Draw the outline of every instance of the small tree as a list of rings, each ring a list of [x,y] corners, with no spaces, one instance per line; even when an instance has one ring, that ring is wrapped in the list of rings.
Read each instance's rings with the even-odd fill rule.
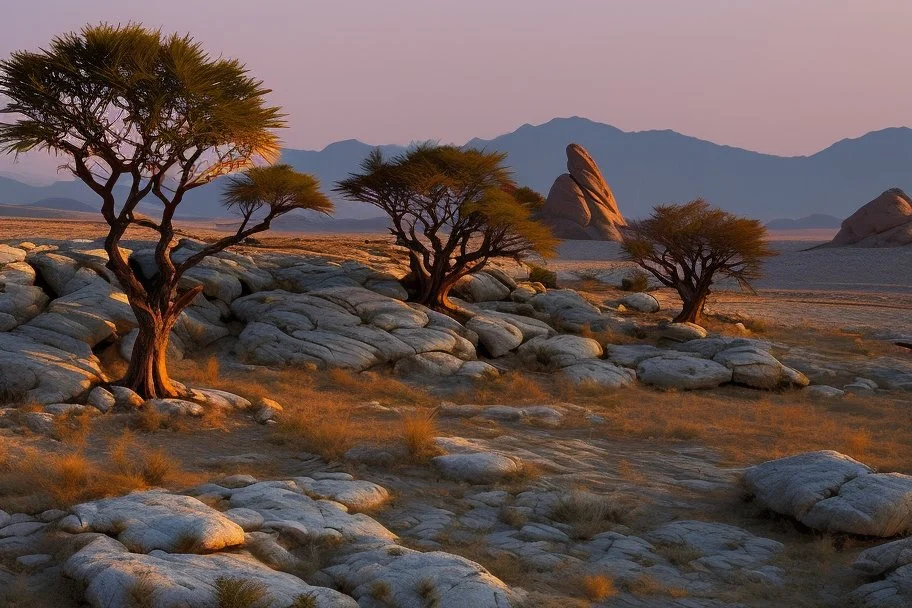
[[[657,206],[648,219],[632,222],[626,229],[622,246],[629,258],[653,275],[664,285],[676,289],[684,307],[673,321],[699,323],[714,279],[718,275],[735,279],[743,289],[751,289],[749,281],[759,277],[763,258],[777,254],[767,246],[765,227],[757,220],[739,217],[711,206],[701,198],[688,203]]]
[[[375,149],[362,164],[362,171],[338,183],[336,190],[350,200],[372,204],[387,213],[392,221],[391,231],[399,245],[407,247],[413,287],[412,299],[433,309],[453,313],[454,308],[448,299],[449,290],[461,277],[481,269],[493,257],[520,257],[533,251],[546,256],[552,253],[556,241],[546,226],[531,217],[535,200],[527,189],[517,189],[503,163],[506,155],[478,150],[424,144],[388,161]]]
[[[236,60],[209,57],[191,37],[166,36],[133,24],[125,26],[96,25],[54,39],[47,50],[15,53],[0,63],[0,95],[9,99],[0,112],[13,117],[0,125],[0,149],[13,154],[40,148],[69,158],[66,167],[101,198],[101,213],[110,228],[104,244],[109,259],[107,265],[125,292],[138,323],[139,333],[123,383],[145,397],[168,397],[177,393],[167,374],[165,356],[169,333],[181,311],[202,291],[198,286],[178,295],[177,286],[185,272],[206,257],[268,228],[273,219],[296,208],[330,209],[313,178],[298,175],[287,166],[253,169],[244,177],[231,182],[226,203],[242,214],[238,231],[208,245],[179,264],[170,257],[175,244],[173,218],[186,193],[220,176],[250,167],[258,158],[270,163],[278,157],[279,143],[273,129],[285,126],[279,109],[265,104],[266,89]],[[139,225],[157,232],[154,276],[145,278],[131,266],[119,244],[129,228]],[[162,207],[159,219],[137,215],[137,205],[148,197]]]

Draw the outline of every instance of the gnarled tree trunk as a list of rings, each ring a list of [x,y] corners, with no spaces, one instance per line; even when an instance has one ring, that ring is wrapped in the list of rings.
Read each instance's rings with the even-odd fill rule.
[[[679,323],[684,322],[699,324],[702,322],[703,311],[709,292],[709,288],[701,288],[678,288],[678,292],[683,304],[682,311],[672,320]]]
[[[144,398],[161,398],[178,397],[179,393],[170,379],[167,368],[167,353],[170,337],[170,332],[176,317],[169,312],[162,313],[156,312],[150,313],[144,312],[137,314],[138,328],[138,335],[133,347],[127,372],[119,383],[133,390]]]

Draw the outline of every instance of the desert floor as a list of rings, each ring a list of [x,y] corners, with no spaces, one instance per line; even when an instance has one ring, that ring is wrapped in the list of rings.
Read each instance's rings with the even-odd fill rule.
[[[410,441],[428,446],[434,436],[455,436],[520,455],[531,465],[523,475],[490,490],[505,490],[514,497],[531,488],[568,492],[583,490],[607,498],[613,513],[588,524],[626,534],[640,534],[676,519],[694,519],[735,525],[787,545],[775,563],[786,571],[785,585],[777,587],[745,580],[717,587],[691,599],[657,579],[618,591],[624,599],[603,606],[848,606],[846,594],[860,584],[848,565],[873,540],[817,535],[787,519],[775,517],[747,501],[737,479],[745,466],[806,450],[834,449],[883,470],[912,473],[912,426],[907,393],[864,397],[849,396],[839,402],[813,402],[794,393],[768,393],[733,387],[709,392],[663,393],[639,387],[606,394],[561,386],[546,374],[515,374],[456,392],[445,386],[411,386],[385,374],[280,370],[256,375],[220,370],[217,360],[205,354],[173,365],[174,377],[250,396],[265,395],[285,405],[289,422],[264,427],[243,416],[179,422],[120,415],[73,429],[61,442],[38,437],[0,435],[10,445],[53,455],[80,454],[91,478],[94,468],[105,467],[112,443],[125,440],[141,452],[160,447],[172,461],[163,484],[178,487],[240,472],[262,479],[281,479],[328,470],[345,471],[389,488],[393,499],[369,514],[417,548],[437,547],[476,560],[505,582],[530,591],[529,606],[587,606],[592,601],[570,559],[551,569],[536,569],[491,547],[483,531],[496,523],[524,524],[507,503],[484,509],[474,497],[479,488],[440,478],[418,453],[403,457],[397,447]],[[782,254],[768,262],[755,295],[720,289],[709,303],[710,323],[721,329],[741,319],[757,336],[854,360],[886,356],[912,361],[912,352],[888,340],[912,334],[912,250],[808,249],[821,241],[787,240],[778,234],[773,246]],[[562,245],[559,258],[548,262],[563,286],[574,287],[596,302],[610,301],[624,295],[597,277],[627,265],[613,243],[570,242]],[[384,235],[268,234],[259,239],[264,247],[342,256],[352,248],[391,250]],[[465,418],[446,414],[441,401],[486,406],[571,404],[559,425],[529,424],[526,420],[479,416]],[[0,477],[0,507],[12,512],[64,506],[85,497],[86,488],[72,488],[69,493],[35,492],[35,487],[5,471]],[[101,223],[0,219],[0,238],[97,238],[105,233]],[[73,606],[65,581],[22,575],[6,595],[7,606]],[[389,446],[394,458],[385,464],[353,464],[340,458],[349,448],[366,443]],[[677,302],[672,291],[653,291],[669,319]],[[415,523],[441,525],[431,545]],[[186,234],[205,238],[214,232],[189,224]]]

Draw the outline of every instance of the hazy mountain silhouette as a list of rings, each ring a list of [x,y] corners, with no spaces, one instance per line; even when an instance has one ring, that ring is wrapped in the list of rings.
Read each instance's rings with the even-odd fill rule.
[[[625,132],[611,126],[576,117],[555,119],[539,126],[525,125],[515,131],[490,140],[474,139],[466,144],[506,152],[517,181],[546,195],[555,178],[566,170],[565,146],[573,141],[584,146],[600,166],[626,217],[644,217],[655,203],[686,201],[701,196],[720,207],[767,221],[778,218],[796,218],[820,213],[844,218],[884,189],[896,186],[912,192],[912,128],[890,128],[841,141],[811,156],[781,157],[708,142],[671,131]],[[358,169],[359,162],[375,147],[356,140],[345,140],[316,151],[286,149],[281,160],[319,177],[328,192],[337,180]],[[48,197],[72,198],[92,205],[94,195],[78,182],[58,182],[49,186],[37,187],[0,177],[0,203],[26,204]],[[222,189],[219,182],[190,192],[181,208],[181,215],[213,217],[226,215],[219,202]],[[372,206],[337,201],[337,218],[362,219],[379,215]],[[386,154],[400,153],[405,147],[392,145],[381,147]]]

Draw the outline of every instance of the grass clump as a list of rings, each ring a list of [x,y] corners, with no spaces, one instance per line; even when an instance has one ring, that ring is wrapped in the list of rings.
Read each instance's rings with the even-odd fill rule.
[[[616,524],[621,523],[624,511],[621,505],[615,504],[609,497],[578,490],[574,490],[561,498],[555,505],[550,515],[551,519],[567,524],[572,527],[574,537],[578,539],[587,539],[613,528]]]
[[[598,575],[587,575],[582,577],[581,582],[581,587],[586,598],[593,602],[599,602],[610,597],[614,596],[617,592],[612,579],[604,575],[596,574]]]
[[[410,458],[413,462],[425,462],[442,452],[435,442],[438,433],[435,410],[420,410],[402,419],[402,437]]]
[[[215,596],[217,608],[268,608],[270,602],[268,596],[266,588],[263,584],[256,581],[225,577],[219,577],[215,583]]]

